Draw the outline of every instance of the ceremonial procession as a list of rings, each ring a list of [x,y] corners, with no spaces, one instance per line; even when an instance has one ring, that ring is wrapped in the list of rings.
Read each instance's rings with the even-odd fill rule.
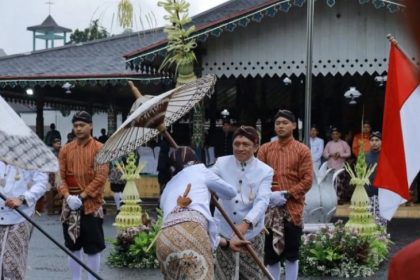
[[[420,250],[420,84],[420,0],[72,0],[0,1],[0,212],[0,280],[94,280],[138,279],[159,280],[268,280],[365,279],[419,280]]]

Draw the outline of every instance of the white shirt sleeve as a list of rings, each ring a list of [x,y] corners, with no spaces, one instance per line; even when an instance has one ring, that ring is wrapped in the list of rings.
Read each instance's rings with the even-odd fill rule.
[[[236,189],[231,185],[226,182],[215,174],[213,173],[213,169],[211,170],[206,169],[206,174],[205,172],[206,180],[206,184],[208,188],[211,192],[215,192],[220,198],[225,199],[231,199],[235,197],[236,195]]]
[[[24,171],[27,172],[32,172],[32,185],[24,194],[26,202],[28,206],[31,206],[36,203],[38,199],[39,199],[44,195],[48,188],[48,177],[47,173],[35,171]]]

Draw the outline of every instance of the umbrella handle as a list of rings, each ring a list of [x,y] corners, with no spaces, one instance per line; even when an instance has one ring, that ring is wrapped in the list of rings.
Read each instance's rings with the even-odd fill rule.
[[[226,221],[240,240],[242,240],[246,241],[246,240],[233,223],[229,216],[226,213],[219,203],[214,193],[211,194],[212,201],[217,209],[218,209]],[[245,247],[260,268],[268,279],[270,280],[274,280],[273,276],[272,276],[268,270],[264,265],[253,248],[250,244],[246,244],[246,247]]]
[[[103,278],[102,278],[85,264],[80,260],[72,254],[72,252],[62,245],[44,230],[24,212],[18,208],[14,208],[15,212],[16,211],[24,218],[29,222],[42,233],[50,240],[62,250],[70,257],[74,260],[80,265],[88,272],[92,275],[97,279],[99,280],[103,280]],[[4,200],[4,201],[8,200],[6,196],[0,192],[0,198]]]
[[[178,149],[179,147],[175,141],[172,137],[167,130],[165,125],[162,122],[157,128],[159,131],[165,138],[173,148]]]

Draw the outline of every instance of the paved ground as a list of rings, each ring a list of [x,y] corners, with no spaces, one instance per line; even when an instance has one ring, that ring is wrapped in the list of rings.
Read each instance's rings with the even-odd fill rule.
[[[67,258],[64,252],[63,252],[37,230],[35,229],[31,240],[29,252],[27,274],[26,279],[33,280],[43,280],[47,279],[60,280],[70,280],[70,275],[67,266]],[[393,255],[398,249],[420,237],[420,221],[417,219],[394,219],[389,225],[389,229],[394,245],[392,246],[391,255]],[[103,254],[100,274],[103,279],[110,280],[115,280],[122,279],[126,280],[137,279],[145,279],[152,280],[163,279],[160,274],[159,270],[118,269],[108,267],[105,263],[106,258],[110,252],[111,246],[109,245]],[[63,239],[61,230],[61,226],[57,216],[50,216],[44,215],[41,217],[35,217],[34,220],[38,222],[45,230],[61,243],[63,243]],[[104,226],[106,238],[111,238],[115,237],[116,233],[115,229],[112,225],[114,219],[114,215],[108,215],[105,219]],[[368,279],[386,279],[387,264],[384,264],[381,270],[373,277]],[[316,279],[322,279],[320,278],[304,278],[298,278],[305,280]],[[322,278],[331,280],[336,278]]]

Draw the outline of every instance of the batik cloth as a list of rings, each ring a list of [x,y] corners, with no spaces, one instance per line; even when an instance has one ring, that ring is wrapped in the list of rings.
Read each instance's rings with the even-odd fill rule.
[[[386,229],[387,224],[387,220],[380,215],[379,206],[378,196],[374,195],[374,196],[369,197],[371,206],[370,211],[372,214],[374,218],[376,224]]]
[[[160,265],[165,280],[214,280],[214,273],[212,249],[210,239],[206,229],[200,223],[188,221],[183,222],[163,228],[159,234],[156,243],[156,252]],[[189,211],[194,212],[199,213],[195,211]]]
[[[264,273],[259,267],[248,251],[243,251],[236,253],[229,250],[224,250],[219,247],[216,251],[215,280],[228,280],[237,279],[246,280],[265,279]],[[264,247],[265,238],[264,233],[261,233],[251,240],[249,240],[256,253],[259,258],[263,261],[263,257]],[[239,263],[239,266],[236,264]]]
[[[78,238],[79,238],[81,230],[81,215],[83,214],[81,208],[80,208],[76,210],[71,210],[68,205],[65,199],[63,202],[61,217],[60,219],[62,223],[64,223],[68,224],[68,233],[72,241],[75,243]],[[103,208],[102,206],[96,210],[92,215],[94,217],[103,219],[104,217]]]
[[[13,225],[0,225],[0,242],[1,247],[0,258],[1,264],[0,279],[5,280],[23,280],[25,277],[27,257],[30,237],[31,237],[32,225],[26,221]]]
[[[265,217],[265,227],[272,230],[273,234],[273,238],[272,245],[274,250],[277,255],[281,255],[284,250],[285,246],[284,226],[284,222],[286,219],[291,223],[291,219],[285,207],[274,207],[272,208],[268,208]]]

